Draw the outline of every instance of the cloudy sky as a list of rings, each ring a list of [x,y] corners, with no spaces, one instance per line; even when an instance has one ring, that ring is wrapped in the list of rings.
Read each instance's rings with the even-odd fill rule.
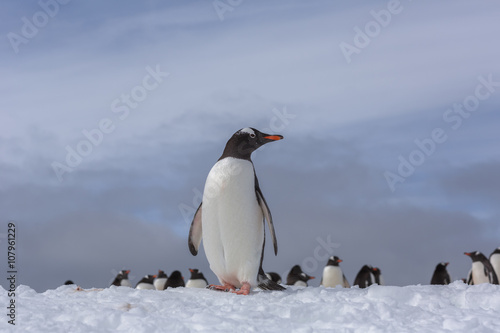
[[[41,291],[58,286],[69,278],[84,287],[106,287],[119,269],[131,269],[132,282],[159,270],[181,270],[187,279],[189,266],[200,268],[212,283],[216,282],[202,250],[196,258],[188,252],[187,236],[192,216],[200,201],[206,175],[220,155],[227,140],[238,129],[250,126],[286,137],[254,153],[253,159],[263,192],[272,211],[280,249],[276,258],[267,243],[263,269],[284,274],[297,263],[318,280],[329,255],[338,255],[350,282],[364,263],[380,267],[388,285],[427,284],[438,261],[450,261],[449,272],[455,280],[466,276],[472,262],[462,252],[478,250],[488,255],[500,244],[500,189],[499,170],[500,48],[498,41],[500,6],[497,2],[443,1],[363,1],[344,3],[325,1],[106,1],[49,1],[3,2],[0,6],[0,73],[0,246],[5,254],[8,221],[16,224],[18,282]],[[6,255],[1,256],[0,265],[6,268]]]

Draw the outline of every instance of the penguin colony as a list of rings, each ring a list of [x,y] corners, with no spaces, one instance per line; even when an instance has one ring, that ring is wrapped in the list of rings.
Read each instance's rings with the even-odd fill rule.
[[[265,273],[263,269],[263,259],[265,240],[265,221],[269,231],[275,254],[277,256],[278,246],[271,213],[260,187],[251,156],[254,151],[268,143],[282,140],[283,136],[263,133],[253,128],[243,128],[234,133],[226,144],[222,154],[210,171],[206,179],[202,201],[194,215],[188,235],[188,246],[192,255],[197,256],[202,239],[206,256],[212,270],[219,280],[218,285],[209,285],[203,274],[196,269],[190,269],[191,277],[186,285],[180,271],[173,271],[169,277],[161,270],[155,275],[147,275],[136,284],[137,289],[163,290],[180,287],[207,288],[214,290],[246,295],[255,287],[265,290],[285,290],[280,275],[274,272]],[[472,266],[466,282],[470,284],[492,283],[499,284],[500,268],[500,246],[488,258],[478,251],[464,253],[472,259]],[[338,256],[331,256],[324,268],[320,285],[326,287],[340,286],[346,288],[351,287],[339,265],[342,261]],[[365,264],[355,277],[353,285],[364,289],[373,284],[384,285],[380,269]],[[286,285],[301,286],[306,287],[313,277],[303,272],[299,265],[294,265],[287,276]],[[431,279],[431,284],[449,284],[451,280],[446,268],[449,263],[439,263],[436,267]],[[129,270],[124,270],[119,272],[112,285],[132,287],[128,278]]]

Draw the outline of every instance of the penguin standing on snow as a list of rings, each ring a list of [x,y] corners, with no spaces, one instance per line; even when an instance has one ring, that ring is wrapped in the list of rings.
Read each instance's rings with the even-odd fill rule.
[[[191,271],[191,276],[186,285],[187,288],[206,288],[208,284],[207,280],[206,279],[203,274],[197,269],[189,269],[190,273]]]
[[[364,265],[360,270],[357,275],[354,281],[354,285],[358,285],[360,289],[361,288],[365,288],[375,283],[375,278],[373,274],[373,267],[368,265]]]
[[[164,287],[168,277],[163,270],[159,270],[154,281],[154,286],[156,290],[164,290]]]
[[[465,252],[464,254],[468,256],[472,259],[472,267],[468,277],[467,284],[471,285],[475,285],[483,283],[499,284],[498,278],[489,260],[482,253],[478,251],[472,252]]]
[[[154,283],[153,285],[154,280],[156,277],[156,275],[146,275],[137,283],[135,288],[138,289],[144,289],[151,290],[155,290]]]
[[[497,247],[490,255],[489,260],[496,274],[498,279],[500,280],[500,247]]]
[[[295,265],[291,270],[287,276],[287,285],[300,286],[306,287],[308,286],[308,282],[310,279],[314,279],[315,277],[307,275],[308,274],[304,273],[299,265]]]
[[[349,283],[345,277],[339,265],[342,261],[338,256],[333,256],[329,258],[329,259],[323,271],[322,279],[320,285],[327,287],[334,287],[339,285],[345,288],[349,288],[350,287]]]
[[[117,275],[111,285],[117,286],[121,286],[132,287],[132,286],[128,278],[128,274],[130,273],[130,270],[121,270]]]
[[[281,290],[286,289],[266,277],[262,268],[264,241],[264,219],[267,222],[276,255],[277,253],[277,243],[271,214],[260,188],[251,159],[252,152],[267,143],[283,139],[282,135],[271,135],[263,133],[253,128],[243,128],[235,133],[228,141],[220,158],[210,171],[206,180],[202,202],[196,212],[189,233],[188,243],[190,251],[193,255],[197,254],[200,243],[203,237],[205,253],[211,269],[219,279],[221,285],[212,287],[212,289],[234,292],[238,294],[248,295],[252,287],[257,286],[265,290]]]
[[[448,285],[451,281],[450,276],[446,268],[449,263],[447,262],[442,262],[437,265],[433,274],[430,284],[433,285]]]
[[[165,284],[164,288],[165,290],[170,287],[170,288],[185,287],[184,278],[181,273],[182,272],[175,270],[177,271],[172,272],[170,276],[168,278]]]

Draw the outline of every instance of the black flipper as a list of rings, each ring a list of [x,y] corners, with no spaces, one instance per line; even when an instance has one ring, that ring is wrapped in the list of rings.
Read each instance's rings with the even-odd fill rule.
[[[195,214],[190,228],[188,242],[189,249],[192,255],[196,256],[201,242],[202,236],[202,217],[201,219],[202,211],[202,202],[197,210]]]
[[[258,287],[263,290],[274,290],[281,291],[286,290],[286,288],[271,280],[265,275],[265,273],[262,268],[259,269],[258,280]]]

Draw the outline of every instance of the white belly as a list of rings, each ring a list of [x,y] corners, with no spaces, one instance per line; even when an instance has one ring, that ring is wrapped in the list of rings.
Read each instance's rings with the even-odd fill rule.
[[[122,279],[120,283],[121,286],[129,287],[133,287],[132,286],[129,280],[127,279]]]
[[[193,279],[195,280],[190,279],[186,284],[186,287],[189,288],[206,288],[207,284],[204,279]]]
[[[492,254],[490,261],[493,267],[498,279],[500,280],[500,254],[494,254],[493,256]]]
[[[322,285],[325,287],[334,287],[338,285],[343,286],[344,283],[342,270],[337,266],[325,266],[324,271],[323,269]]]
[[[214,165],[207,178],[204,191],[202,214],[202,226],[204,249],[212,271],[216,274],[222,284],[229,283],[239,288],[243,282],[248,282],[252,286],[257,285],[257,277],[260,261],[264,236],[263,214],[256,198],[253,166],[251,162],[244,160],[232,158],[225,158]]]
[[[167,280],[167,278],[156,278],[154,281],[154,286],[156,290],[164,290],[164,287]]]
[[[484,270],[484,266],[482,263],[478,262],[473,262],[472,267],[472,277],[474,285],[476,285],[484,283],[489,283],[489,279],[487,275],[485,275]]]
[[[307,283],[301,280],[297,280],[294,284],[294,286],[308,287],[306,286],[308,286]]]
[[[144,289],[153,290],[156,288],[152,285],[154,284],[146,283],[139,283],[136,287],[136,289]]]

